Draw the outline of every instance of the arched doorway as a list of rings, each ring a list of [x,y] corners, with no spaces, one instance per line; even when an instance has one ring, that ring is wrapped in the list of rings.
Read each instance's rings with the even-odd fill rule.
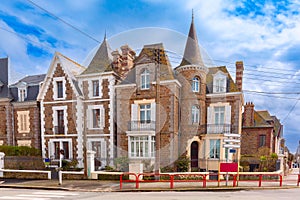
[[[199,168],[198,163],[198,152],[199,146],[197,141],[193,141],[195,142],[192,142],[191,147],[191,168]]]

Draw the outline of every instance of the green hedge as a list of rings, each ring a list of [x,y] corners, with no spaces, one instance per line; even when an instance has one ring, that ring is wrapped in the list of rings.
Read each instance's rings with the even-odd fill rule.
[[[5,153],[5,156],[41,156],[41,151],[39,149],[31,148],[33,147],[21,146],[0,146],[0,152],[1,152]]]

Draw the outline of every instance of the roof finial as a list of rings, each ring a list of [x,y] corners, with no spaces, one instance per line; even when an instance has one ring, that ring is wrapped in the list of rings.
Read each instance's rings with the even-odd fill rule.
[[[192,23],[194,20],[194,12],[192,8]]]
[[[106,40],[106,30],[105,28],[104,40]]]

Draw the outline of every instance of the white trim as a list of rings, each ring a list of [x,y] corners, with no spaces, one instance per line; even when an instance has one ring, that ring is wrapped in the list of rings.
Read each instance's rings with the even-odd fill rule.
[[[89,103],[98,102],[102,102],[109,101],[112,99],[93,99],[89,100],[83,100],[84,103]]]
[[[53,119],[53,131],[54,135],[56,135],[55,132],[55,126],[59,125],[58,124],[57,113],[58,110],[63,110],[64,114],[64,134],[65,136],[68,132],[68,123],[67,118],[68,120],[67,116],[68,118],[67,114],[68,116],[67,110],[68,106],[54,106],[52,107],[53,113],[52,115]]]
[[[109,134],[89,134],[88,133],[87,138],[100,137],[107,137],[111,136],[110,132]]]
[[[82,79],[87,78],[96,77],[103,76],[114,75],[118,75],[114,72],[113,71],[109,72],[102,72],[98,73],[84,74],[77,75],[74,77]]]
[[[78,159],[77,157],[78,163],[78,167],[82,167],[84,166],[83,162],[84,162],[83,142],[83,132],[84,126],[83,128],[84,120],[84,112],[82,112],[83,110],[83,104],[81,100],[78,100],[78,102],[76,106],[77,110],[76,117],[77,115],[77,120],[76,124],[77,134],[78,135],[77,140],[77,153]]]
[[[72,139],[70,138],[62,138],[58,139],[50,139],[48,144],[49,144],[48,148],[48,152],[49,158],[53,157],[54,156],[55,158],[54,153],[55,151],[54,146],[54,142],[59,142],[60,144],[60,149],[62,149],[62,142],[68,142],[69,144],[69,160],[76,159],[74,158],[73,157],[73,148]],[[60,159],[52,159],[56,161]]]
[[[103,79],[102,77],[98,77],[96,78],[92,78],[89,80],[88,81],[88,96],[91,100],[92,99],[102,98],[103,94],[102,89],[103,91],[102,82],[103,84]],[[97,96],[93,96],[94,89],[93,87],[93,83],[94,81],[98,81],[99,92],[98,90],[99,95]]]
[[[73,137],[77,137],[80,135],[78,134],[69,134],[65,135],[59,135],[60,138],[66,138]],[[59,136],[57,135],[44,135],[45,138],[49,138],[50,137],[51,138]]]
[[[171,83],[176,83],[180,88],[182,86],[180,82],[179,81],[175,79],[176,80],[168,80],[160,81],[160,84],[163,85]],[[155,85],[156,83],[156,81],[154,81],[151,83]]]
[[[87,129],[90,130],[100,130],[104,129],[105,125],[105,110],[103,105],[102,104],[100,105],[88,105],[88,109],[86,110],[87,114],[87,124],[86,122],[87,126]],[[99,109],[100,111],[100,122],[99,126],[101,127],[98,128],[94,128],[93,125],[93,115],[92,111],[96,109]]]
[[[129,136],[144,136],[148,135],[155,136],[155,131],[126,131],[126,135]]]
[[[221,71],[219,71],[211,76],[213,76],[213,93],[226,93],[227,91],[227,74]],[[224,80],[223,85],[221,85],[217,84],[217,80]]]
[[[119,85],[115,85],[115,88],[119,88],[128,87],[135,87],[138,85],[135,83],[131,83],[133,84],[125,84]]]
[[[111,159],[112,161],[114,157],[114,141],[113,143],[114,137],[113,138],[114,133],[114,129],[115,113],[115,108],[114,110],[115,101],[114,103],[115,97],[115,90],[114,88],[116,81],[114,76],[110,76],[108,79],[109,83],[109,94],[108,94],[110,99],[109,106],[108,104],[109,110],[109,128],[108,126],[110,133],[109,144],[108,148],[110,149],[109,156]],[[110,165],[113,163],[107,163]]]
[[[44,158],[46,158],[46,147],[47,145],[45,143],[45,121],[44,108],[44,104],[45,103],[41,102],[40,109],[41,125],[41,140],[42,156]]]
[[[107,146],[106,142],[104,138],[87,138],[87,146],[88,150],[90,150],[95,151],[92,148],[92,142],[100,142],[101,150],[100,149],[101,153],[101,167],[105,167],[107,165],[106,162],[107,156],[108,158],[107,151]]]
[[[55,101],[47,102],[43,101],[43,102],[45,105],[49,104],[47,105],[54,104],[59,104],[70,103],[74,103],[78,101],[76,100],[65,100],[61,101]]]
[[[226,92],[228,93],[216,93],[206,94],[206,97],[221,97],[234,95],[233,96],[241,95],[243,93],[241,92],[228,92],[230,93]]]
[[[53,99],[56,100],[62,100],[66,99],[66,82],[65,77],[54,77],[53,80],[52,85],[53,83]],[[62,82],[62,89],[63,91],[62,90],[63,97],[59,98],[58,99],[57,86],[57,82]]]

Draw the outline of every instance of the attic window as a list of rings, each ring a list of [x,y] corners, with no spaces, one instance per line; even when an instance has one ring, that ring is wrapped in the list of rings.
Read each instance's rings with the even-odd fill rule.
[[[18,98],[20,102],[26,101],[25,100],[27,96],[26,93],[27,93],[26,88],[19,88],[18,91]]]
[[[219,71],[219,72],[216,73],[213,78],[213,92],[215,93],[219,93],[226,92],[226,84],[227,86],[226,79],[226,74],[223,73]]]
[[[145,69],[141,74],[141,89],[149,89],[150,87],[150,75],[149,70]]]

